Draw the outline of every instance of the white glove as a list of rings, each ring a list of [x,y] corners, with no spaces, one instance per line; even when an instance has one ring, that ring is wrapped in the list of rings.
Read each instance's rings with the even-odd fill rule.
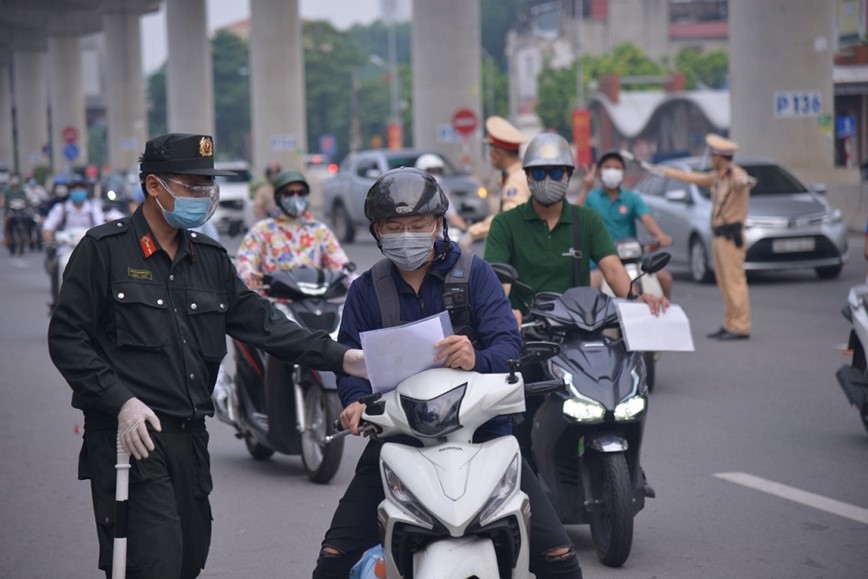
[[[359,349],[350,349],[345,353],[343,361],[343,370],[346,374],[367,379],[368,375],[363,351]]]
[[[665,168],[660,166],[649,163],[645,161],[640,161],[640,166],[645,170],[653,174],[658,176],[665,177]]]
[[[157,432],[161,431],[161,425],[159,419],[151,409],[137,398],[132,398],[123,404],[118,415],[118,429],[124,451],[132,455],[138,460],[142,460],[148,457],[149,451],[153,451],[155,447],[147,429],[146,422],[150,423]]]

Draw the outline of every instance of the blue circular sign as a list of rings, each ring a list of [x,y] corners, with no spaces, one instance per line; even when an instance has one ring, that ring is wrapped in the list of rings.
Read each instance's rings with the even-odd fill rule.
[[[69,143],[64,146],[63,152],[66,159],[71,161],[77,159],[80,153],[80,149],[78,145],[74,143]]]

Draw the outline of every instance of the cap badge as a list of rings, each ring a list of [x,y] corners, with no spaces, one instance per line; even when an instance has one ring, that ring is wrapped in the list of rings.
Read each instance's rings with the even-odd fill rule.
[[[199,155],[202,157],[213,157],[213,145],[210,137],[202,137],[199,142]]]

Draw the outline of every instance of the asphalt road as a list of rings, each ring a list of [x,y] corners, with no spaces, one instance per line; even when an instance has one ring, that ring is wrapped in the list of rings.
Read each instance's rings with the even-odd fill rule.
[[[750,290],[754,329],[750,342],[720,343],[707,340],[704,334],[719,327],[723,309],[716,287],[695,285],[677,269],[674,301],[682,306],[691,320],[696,352],[664,354],[658,365],[658,385],[651,398],[642,462],[657,495],[636,518],[633,552],[623,569],[607,569],[597,561],[587,527],[570,527],[586,577],[651,578],[865,578],[868,561],[868,436],[834,379],[835,370],[845,361],[838,348],[847,339],[848,325],[840,314],[849,287],[864,281],[867,267],[861,256],[861,237],[852,237],[851,260],[838,280],[820,281],[809,271],[751,277]],[[48,359],[46,342],[48,282],[37,253],[14,259],[0,255],[0,542],[0,578],[96,578],[96,543],[88,483],[76,481],[81,415],[70,407],[70,390]],[[209,424],[215,488],[212,497],[215,525],[210,557],[203,578],[309,577],[324,533],[361,450],[361,440],[349,440],[341,470],[329,486],[307,483],[298,457],[278,456],[263,463],[252,461],[229,427],[212,419]],[[349,255],[364,269],[379,255],[365,232],[359,231],[360,241],[347,247]]]

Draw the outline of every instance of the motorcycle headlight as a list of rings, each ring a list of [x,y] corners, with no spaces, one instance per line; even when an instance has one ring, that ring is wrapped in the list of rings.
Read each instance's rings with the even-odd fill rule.
[[[642,253],[642,247],[638,240],[631,239],[616,242],[616,248],[619,258],[623,260],[634,259],[641,257]]]
[[[644,396],[639,395],[631,397],[615,406],[614,415],[615,419],[621,421],[633,420],[644,412],[646,408],[647,402]]]
[[[479,519],[480,525],[484,526],[489,522],[488,520],[504,503],[513,493],[518,486],[519,476],[519,455],[516,454],[510,464],[505,473],[496,486],[492,493],[492,497],[487,501],[480,513]]]
[[[420,501],[408,490],[403,482],[385,462],[382,463],[385,486],[388,492],[399,505],[416,518],[430,528],[433,528],[433,518],[426,510]]]
[[[606,411],[604,406],[597,402],[585,397],[576,397],[574,396],[564,401],[563,406],[563,413],[567,416],[579,422],[598,422],[602,420]]]
[[[467,382],[435,398],[426,400],[419,400],[405,396],[400,396],[401,405],[407,417],[408,423],[412,430],[420,436],[434,438],[447,435],[461,428],[459,421],[459,414],[461,402],[466,392]]]

